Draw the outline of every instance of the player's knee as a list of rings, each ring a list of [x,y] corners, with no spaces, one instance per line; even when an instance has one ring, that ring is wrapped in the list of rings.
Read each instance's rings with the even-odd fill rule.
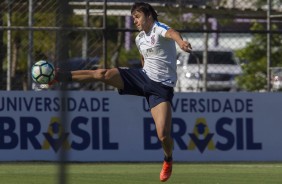
[[[96,73],[95,78],[102,81],[106,80],[106,77],[107,69],[97,69],[99,70],[95,70],[95,75]]]
[[[104,79],[105,81],[109,81],[115,77],[118,71],[118,70],[114,68],[112,69],[107,69],[104,74]]]
[[[111,71],[110,70],[106,70],[104,76],[104,80],[110,80],[112,76],[111,73]]]

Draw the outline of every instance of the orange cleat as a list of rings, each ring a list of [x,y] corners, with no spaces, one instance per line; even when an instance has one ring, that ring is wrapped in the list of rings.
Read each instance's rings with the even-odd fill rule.
[[[160,176],[160,181],[163,182],[167,181],[170,177],[172,172],[172,161],[169,162],[165,161],[163,163],[162,171],[161,169]]]

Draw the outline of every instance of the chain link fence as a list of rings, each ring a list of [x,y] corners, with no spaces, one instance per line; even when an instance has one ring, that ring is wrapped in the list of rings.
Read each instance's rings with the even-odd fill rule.
[[[0,90],[34,90],[36,85],[31,78],[30,71],[32,64],[39,60],[47,60],[53,63],[57,67],[72,70],[106,68],[123,66],[130,67],[140,67],[139,54],[134,42],[137,32],[133,24],[130,12],[131,5],[136,1],[123,0],[99,0],[16,0],[5,0],[0,2],[0,75]],[[277,77],[273,70],[282,67],[281,54],[281,22],[282,6],[280,0],[265,1],[259,0],[167,0],[160,1],[153,0],[145,2],[151,3],[159,14],[159,20],[180,31],[184,38],[190,42],[193,48],[193,54],[183,53],[178,49],[179,53],[176,61],[178,66],[178,81],[175,91],[183,92],[190,91],[278,91],[281,87],[281,77]],[[84,84],[75,83],[69,84],[68,88],[72,90],[112,90],[114,89],[97,82]],[[56,90],[56,85],[51,88]],[[272,87],[275,82],[275,89]]]

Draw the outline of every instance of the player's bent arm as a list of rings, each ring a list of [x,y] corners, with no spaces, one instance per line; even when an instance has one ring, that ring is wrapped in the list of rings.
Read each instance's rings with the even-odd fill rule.
[[[166,32],[165,37],[173,40],[177,43],[182,50],[187,52],[191,52],[192,48],[190,43],[186,41],[184,41],[180,33],[177,31],[171,28]]]
[[[183,41],[183,39],[180,33],[177,31],[171,28],[169,29],[168,29],[165,35],[166,38],[172,39],[178,43],[182,41]]]

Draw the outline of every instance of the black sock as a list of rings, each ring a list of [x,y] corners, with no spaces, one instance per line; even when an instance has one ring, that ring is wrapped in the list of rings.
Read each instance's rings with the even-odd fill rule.
[[[56,77],[59,82],[71,82],[72,80],[72,75],[70,71],[58,71],[56,75],[58,75]]]
[[[168,157],[165,156],[164,159],[166,162],[171,162],[172,160],[172,156]]]

